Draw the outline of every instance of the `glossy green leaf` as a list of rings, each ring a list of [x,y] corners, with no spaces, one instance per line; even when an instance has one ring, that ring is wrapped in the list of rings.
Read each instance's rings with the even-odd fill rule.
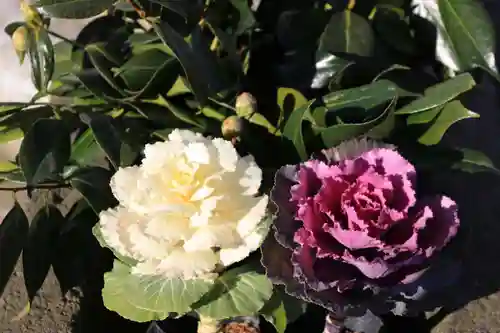
[[[98,144],[105,153],[108,159],[116,170],[122,165],[122,147],[127,144],[123,143],[119,132],[112,123],[113,118],[106,116],[96,116],[91,119],[89,125]]]
[[[443,108],[445,106],[441,105],[431,109],[421,112],[410,114],[407,119],[407,124],[410,125],[419,124],[423,124],[431,122],[440,112]]]
[[[495,32],[490,17],[480,1],[474,0],[438,0],[439,9],[446,34],[448,35],[451,49],[457,59],[460,70],[467,70],[477,66],[481,67],[487,70],[498,79],[500,79],[495,61]]]
[[[184,17],[188,17],[190,13],[193,13],[199,6],[199,2],[195,0],[186,0],[182,1],[176,0],[149,0],[150,2],[158,4],[163,6],[179,14]]]
[[[207,101],[210,94],[210,85],[207,77],[201,74],[205,72],[204,66],[196,50],[191,47],[187,41],[180,35],[166,22],[162,22],[153,25],[157,33],[165,44],[170,47],[181,64],[183,68],[192,90],[202,105]]]
[[[400,8],[388,6],[378,6],[374,18],[373,23],[375,30],[382,39],[389,45],[396,50],[412,55],[416,52],[417,46],[413,38],[411,29],[408,21],[403,12],[402,14]]]
[[[424,96],[413,101],[395,112],[397,114],[411,114],[428,110],[444,104],[452,100],[461,94],[473,88],[476,84],[471,74],[467,73],[463,73],[453,78],[428,88],[425,92]]]
[[[63,169],[70,156],[71,149],[69,132],[63,121],[50,119],[40,119],[34,123],[22,142],[19,154],[20,165],[28,184],[33,185],[56,177]]]
[[[248,4],[248,1],[244,0],[230,0],[233,6],[238,10],[239,14],[239,20],[237,28],[235,34],[239,35],[248,30],[252,28],[256,24],[256,20],[252,11]]]
[[[180,68],[177,59],[157,49],[152,49],[134,56],[118,69],[117,73],[124,81],[128,87],[128,92],[136,96],[136,98],[140,95],[147,93],[155,96],[159,93],[166,93],[175,83],[180,73]]]
[[[256,314],[272,296],[273,286],[270,280],[265,275],[257,273],[246,266],[243,266],[224,272],[215,282],[214,287],[193,306],[194,310],[201,315],[214,319],[222,319],[230,317],[243,316],[251,316]]]
[[[206,280],[184,280],[176,278],[172,279],[167,279],[161,276],[152,276],[144,275],[142,276],[131,274],[131,268],[116,260],[114,261],[113,271],[104,274],[104,287],[102,291],[102,295],[104,304],[108,309],[118,313],[123,317],[130,320],[138,322],[148,322],[154,320],[163,320],[172,312],[182,315],[191,310],[191,305],[202,297],[213,286],[213,282]]]
[[[463,153],[463,158],[458,162],[453,165],[452,168],[461,170],[467,172],[471,173],[482,172],[491,172],[496,174],[500,174],[500,170],[497,168],[495,166],[491,159],[482,152],[470,149],[463,148],[459,150]]]
[[[7,214],[0,223],[0,298],[4,290],[10,277],[14,270],[24,245],[28,236],[29,225],[28,220],[23,210],[17,201],[16,201],[12,209]]]
[[[338,111],[347,108],[354,108],[362,110],[364,119],[370,110],[389,101],[398,96],[398,90],[396,85],[389,81],[384,79],[385,80],[379,80],[370,84],[348,89],[336,91],[323,96],[323,102],[326,108],[317,108],[313,114],[313,117],[317,125],[323,127],[328,126],[328,117],[332,116],[336,116]],[[354,116],[352,112],[348,113]]]
[[[63,225],[65,220],[60,211],[54,206],[49,205],[40,209],[34,218],[30,225],[28,239],[26,245],[23,250],[23,272],[24,280],[30,301],[33,299],[37,292],[42,286],[51,266],[55,250],[55,246],[59,233],[60,229]]]
[[[361,123],[343,123],[320,129],[321,138],[326,148],[334,147],[341,143],[341,142],[355,137],[363,134],[367,132],[386,119],[386,118],[393,110],[397,99],[398,98],[394,97],[389,105],[377,118]]]
[[[270,299],[259,312],[270,324],[272,324],[278,333],[284,333],[287,326],[295,321],[306,312],[307,305],[308,304],[287,294],[281,286],[275,286],[273,295]]]
[[[103,152],[96,140],[93,133],[91,129],[88,129],[78,137],[72,145],[71,150],[70,160],[75,162],[82,166],[86,166],[93,165],[100,156],[102,156]]]
[[[374,40],[373,31],[369,23],[364,18],[349,10],[346,10],[342,12],[333,14],[320,39],[319,44],[320,49],[334,54],[341,53],[353,54],[360,56],[368,56],[372,55],[374,46]]]
[[[434,145],[440,142],[444,134],[448,129],[452,125],[457,122],[464,119],[471,118],[479,118],[478,114],[471,111],[464,107],[460,101],[454,100],[445,105],[443,109],[429,128],[418,140],[421,143],[425,145]]]
[[[37,7],[42,7],[43,11],[49,14],[51,17],[67,19],[79,19],[88,18],[99,14],[111,7],[115,0],[39,0],[35,3]]]
[[[281,125],[290,114],[296,109],[300,108],[308,102],[306,98],[298,91],[292,88],[280,87],[277,93],[277,102],[280,109],[280,115],[278,121],[278,127],[281,127]]]
[[[287,120],[283,129],[283,136],[292,142],[297,151],[300,158],[304,160],[308,158],[308,155],[302,128],[304,120],[308,120],[311,121],[312,119],[310,108],[314,101],[312,101],[299,108],[294,110],[290,115]]]
[[[120,60],[118,59],[112,54],[106,50],[104,43],[93,43],[95,44],[90,44],[85,47],[85,50],[89,57],[91,63],[108,85],[118,92],[121,96],[126,96],[126,94],[122,87],[120,80],[116,77],[114,77],[111,68],[120,64]]]
[[[0,172],[10,172],[14,170],[18,169],[18,167],[15,163],[8,161],[3,161],[1,162],[0,163]]]
[[[353,62],[332,54],[324,52],[319,50],[316,54],[316,64],[315,62],[316,71],[311,83],[311,88],[315,89],[319,89],[327,86],[330,88],[333,84],[335,80],[339,81],[339,80],[346,69],[350,67],[353,63]]]
[[[97,214],[106,209],[115,206],[117,202],[112,193],[109,185],[112,174],[111,172],[103,168],[97,167],[89,167],[87,168],[82,168],[75,172],[70,179],[70,183],[73,188],[79,191],[88,203],[94,210]]]
[[[39,29],[29,28],[27,36],[28,50],[31,66],[32,80],[37,90],[45,92],[54,72],[54,65],[55,61],[53,44],[46,30],[42,28]]]

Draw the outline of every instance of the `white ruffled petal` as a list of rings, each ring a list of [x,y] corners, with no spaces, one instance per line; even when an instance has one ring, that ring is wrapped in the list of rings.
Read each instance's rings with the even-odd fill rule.
[[[138,264],[132,269],[132,273],[139,275],[160,275],[166,278],[175,278],[192,279],[192,278],[205,276],[215,270],[215,268],[219,261],[219,256],[212,251],[207,251],[187,252],[180,250],[170,253],[169,256],[162,260],[151,260]]]
[[[189,252],[192,252],[200,250],[207,250],[219,247],[234,247],[242,243],[243,241],[232,225],[224,225],[210,225],[200,228],[193,234],[191,238],[184,243],[184,249]]]
[[[268,203],[268,196],[262,196],[262,197],[254,199],[256,203],[253,207],[249,207],[247,213],[243,217],[237,224],[237,228],[238,234],[244,237],[248,235],[256,229],[258,225],[266,215],[266,211]]]

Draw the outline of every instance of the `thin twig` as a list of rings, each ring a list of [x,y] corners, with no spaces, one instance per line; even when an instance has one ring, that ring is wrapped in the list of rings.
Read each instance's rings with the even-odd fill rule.
[[[52,189],[71,188],[70,184],[66,183],[60,184],[62,183],[57,183],[53,184],[41,184],[33,186],[12,187],[0,187],[0,191],[6,191],[17,192],[26,190],[43,189]]]

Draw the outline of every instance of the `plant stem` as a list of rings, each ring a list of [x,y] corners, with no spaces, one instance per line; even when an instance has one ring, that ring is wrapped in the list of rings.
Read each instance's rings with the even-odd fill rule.
[[[332,314],[328,314],[326,318],[326,320],[324,328],[323,333],[342,333],[345,327],[343,321],[343,319],[339,319],[335,318]]]
[[[70,184],[65,183],[59,184],[61,183],[57,183],[53,184],[43,184],[32,186],[12,187],[0,187],[0,191],[6,191],[17,192],[26,190],[31,189],[31,190],[36,189],[54,189],[69,188]]]
[[[209,317],[201,316],[200,314],[198,326],[197,333],[217,333],[218,329],[218,320],[215,320]]]

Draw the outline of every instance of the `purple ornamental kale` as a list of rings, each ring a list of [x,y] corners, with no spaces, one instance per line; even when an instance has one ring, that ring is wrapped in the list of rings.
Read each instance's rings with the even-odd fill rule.
[[[429,271],[431,260],[456,234],[459,226],[457,206],[453,200],[445,196],[435,196],[417,200],[415,189],[416,172],[414,167],[394,149],[370,147],[333,161],[313,159],[299,165],[285,166],[278,171],[270,199],[277,205],[277,213],[273,226],[275,233],[271,232],[263,246],[263,263],[270,278],[276,282],[284,284],[289,292],[301,298],[321,305],[340,316],[362,315],[368,310],[380,313],[391,311],[402,314],[407,308],[401,305],[411,298],[419,298],[419,281],[424,281],[423,275]],[[407,295],[409,288],[414,295]]]

